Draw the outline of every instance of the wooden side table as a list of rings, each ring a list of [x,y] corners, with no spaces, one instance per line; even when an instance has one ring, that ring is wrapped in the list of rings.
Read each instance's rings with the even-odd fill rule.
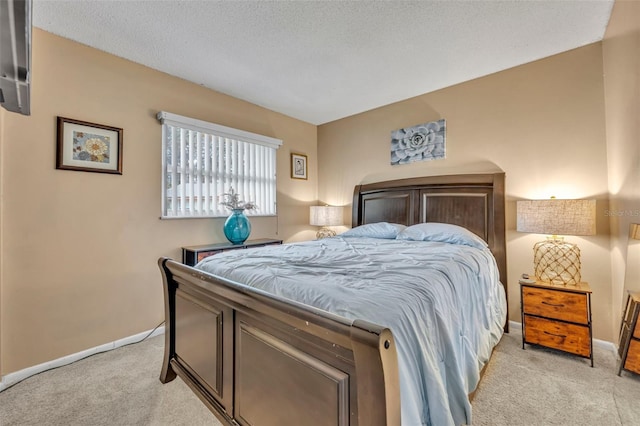
[[[623,369],[640,374],[640,322],[638,318],[640,314],[640,293],[635,293],[629,292],[620,330],[618,351],[620,358],[617,374],[620,376]]]
[[[542,282],[525,282],[521,280],[522,344],[524,350],[525,343],[539,345],[571,353],[582,357],[589,358],[593,368],[593,355],[591,305],[591,290],[588,284],[583,282],[576,285],[560,285]]]
[[[282,244],[282,240],[274,239],[258,239],[254,240],[248,240],[241,244],[235,245],[229,242],[204,245],[182,247],[182,263],[189,266],[193,266],[206,257],[230,250],[255,248],[270,245],[277,245]]]

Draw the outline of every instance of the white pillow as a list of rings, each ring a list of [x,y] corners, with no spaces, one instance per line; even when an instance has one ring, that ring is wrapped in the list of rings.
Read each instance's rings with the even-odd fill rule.
[[[395,239],[401,231],[405,229],[406,225],[384,222],[377,222],[379,223],[374,223],[357,226],[339,235],[342,237],[365,237],[383,239]]]
[[[487,243],[478,236],[465,228],[455,225],[442,223],[430,222],[413,225],[408,227],[398,234],[397,239],[402,240],[427,241],[431,241],[465,245],[481,249],[488,247]]]

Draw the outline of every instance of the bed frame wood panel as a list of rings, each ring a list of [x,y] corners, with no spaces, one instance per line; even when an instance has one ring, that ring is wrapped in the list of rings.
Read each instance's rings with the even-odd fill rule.
[[[396,351],[393,336],[388,328],[360,320],[353,321],[209,274],[163,257],[158,261],[163,278],[165,305],[165,350],[160,379],[163,384],[179,376],[224,424],[266,426],[288,424],[369,426],[400,425],[400,395]],[[506,290],[506,274],[504,214],[504,173],[490,174],[441,176],[400,180],[358,186],[354,192],[353,226],[382,221],[411,224],[427,221],[452,223],[467,227],[487,241],[497,260]]]

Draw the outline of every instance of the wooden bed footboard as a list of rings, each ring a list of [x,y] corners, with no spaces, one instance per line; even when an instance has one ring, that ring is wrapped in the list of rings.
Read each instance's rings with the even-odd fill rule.
[[[387,328],[359,320],[353,321],[220,278],[162,257],[159,262],[163,278],[165,305],[165,351],[160,379],[163,384],[180,376],[200,399],[223,423],[260,426],[305,425],[356,425],[365,426],[400,425],[400,395],[396,349],[392,333]]]
[[[165,314],[165,354],[160,379],[164,384],[179,375],[222,422],[231,425],[277,426],[292,425],[325,425],[400,426],[400,396],[396,348],[392,334],[387,328],[359,320],[353,321],[226,280],[164,258],[158,261],[164,280]],[[496,259],[502,285],[506,293],[505,175],[501,172],[412,178],[358,185],[354,189],[352,226],[378,222],[389,222],[410,225],[426,222],[448,223],[464,227],[486,241]],[[508,332],[508,320],[503,328]]]

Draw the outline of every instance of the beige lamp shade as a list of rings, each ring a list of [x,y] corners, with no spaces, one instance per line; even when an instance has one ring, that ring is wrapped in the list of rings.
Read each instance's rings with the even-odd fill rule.
[[[596,200],[579,200],[553,199],[546,200],[517,201],[517,231],[550,235],[554,236],[534,245],[534,272],[537,280],[565,285],[570,284],[578,284],[581,280],[581,272],[580,251],[576,244],[566,242],[556,235],[596,235]]]
[[[596,231],[596,200],[549,199],[543,200],[517,201],[517,231],[551,235],[574,235],[578,236],[595,235]]]
[[[332,206],[310,206],[310,224],[314,226],[338,226],[343,224],[343,211],[342,207]]]

